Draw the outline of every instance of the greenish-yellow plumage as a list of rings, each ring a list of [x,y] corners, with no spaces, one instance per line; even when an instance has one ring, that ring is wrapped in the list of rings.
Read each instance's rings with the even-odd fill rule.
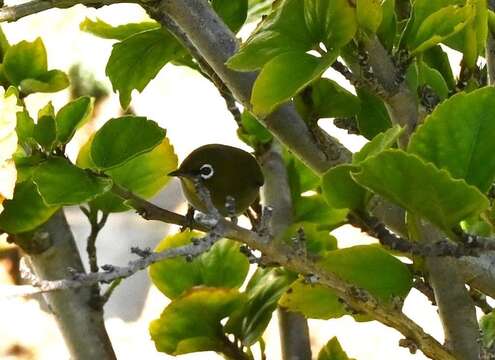
[[[180,178],[184,194],[190,204],[196,209],[205,212],[207,207],[198,196],[193,179],[198,177],[209,191],[213,205],[218,209],[221,215],[225,216],[242,214],[255,201],[259,194],[259,188],[264,184],[263,176],[259,165],[254,157],[247,152],[234,147],[218,144],[208,144],[200,147],[187,156],[176,171],[169,174]],[[225,207],[228,196],[234,198],[235,210],[233,215]]]

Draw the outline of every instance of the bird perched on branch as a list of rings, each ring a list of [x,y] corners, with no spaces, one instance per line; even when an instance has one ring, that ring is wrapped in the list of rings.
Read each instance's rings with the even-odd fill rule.
[[[260,166],[254,157],[247,152],[234,147],[218,144],[210,144],[199,147],[186,157],[178,169],[170,173],[169,176],[175,176],[180,178],[183,192],[186,198],[192,207],[203,212],[207,212],[207,205],[199,195],[195,181],[199,181],[209,192],[212,203],[222,216],[229,217],[236,216],[244,213],[259,196],[259,188],[263,185],[264,181]],[[233,209],[228,206],[229,199],[233,199]]]

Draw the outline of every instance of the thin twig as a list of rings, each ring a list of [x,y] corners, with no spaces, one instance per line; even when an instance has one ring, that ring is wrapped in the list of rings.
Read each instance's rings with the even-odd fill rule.
[[[135,3],[138,1],[126,0],[49,0],[34,0],[22,4],[0,8],[0,22],[11,22],[16,21],[24,17],[45,11],[54,8],[68,8],[80,4],[90,7],[99,8],[106,5],[110,5],[120,3]]]
[[[101,296],[101,301],[102,305],[106,304],[110,298],[117,286],[121,283],[123,279],[121,278],[120,278],[111,282],[111,283],[104,293]]]
[[[392,250],[413,255],[427,257],[452,257],[457,258],[465,256],[475,257],[480,256],[485,250],[495,250],[495,242],[493,239],[464,234],[462,238],[465,242],[457,243],[447,240],[439,240],[435,242],[429,243],[414,242],[398,236],[389,231],[384,224],[376,218],[361,214],[351,213],[348,215],[349,223],[361,229],[369,235],[378,239],[382,245]]]

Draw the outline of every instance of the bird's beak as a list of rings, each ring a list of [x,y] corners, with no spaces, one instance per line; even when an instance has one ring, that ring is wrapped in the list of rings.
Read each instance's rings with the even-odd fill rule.
[[[168,176],[175,177],[183,177],[187,175],[182,171],[180,170],[182,169],[178,169],[176,170],[169,173],[168,172]]]

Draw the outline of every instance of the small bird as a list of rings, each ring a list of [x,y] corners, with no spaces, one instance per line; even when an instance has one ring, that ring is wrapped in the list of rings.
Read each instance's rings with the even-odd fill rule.
[[[220,144],[207,144],[196,149],[185,158],[178,169],[170,173],[169,176],[175,176],[180,178],[183,192],[186,198],[193,208],[203,212],[208,211],[205,203],[198,195],[194,179],[199,179],[209,192],[213,204],[222,216],[230,217],[242,214],[252,205],[259,195],[259,189],[264,183],[263,175],[260,166],[254,157],[247,152],[237,148]],[[234,210],[226,207],[229,197],[233,200]]]

